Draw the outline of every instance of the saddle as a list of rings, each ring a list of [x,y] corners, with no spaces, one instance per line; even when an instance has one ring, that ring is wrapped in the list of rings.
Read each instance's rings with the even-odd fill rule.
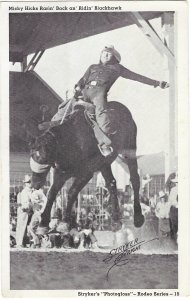
[[[78,110],[82,110],[84,111],[84,115],[86,120],[93,130],[96,138],[97,139],[99,148],[102,153],[101,146],[105,145],[111,148],[111,139],[103,132],[99,126],[96,121],[95,114],[95,106],[92,104],[85,101],[81,99],[80,97],[78,101],[74,98],[75,99],[71,99],[65,103],[60,105],[57,113],[52,119],[50,122],[44,122],[38,125],[39,130],[47,130],[51,128],[59,125],[65,122],[74,115],[77,111]]]

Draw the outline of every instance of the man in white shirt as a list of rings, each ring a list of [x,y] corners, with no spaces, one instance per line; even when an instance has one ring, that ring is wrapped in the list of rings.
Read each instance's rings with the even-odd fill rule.
[[[170,225],[169,220],[170,204],[167,200],[167,195],[162,191],[160,191],[159,194],[159,200],[156,206],[155,210],[155,214],[159,219],[159,236],[160,238],[169,236],[170,234]]]
[[[36,234],[36,231],[41,221],[41,215],[43,212],[46,206],[47,202],[47,198],[43,192],[42,188],[38,190],[34,190],[31,196],[33,211],[34,212],[30,223],[28,227],[28,230],[31,235],[33,239],[33,243],[34,247],[40,246],[40,243],[39,238]]]
[[[24,238],[26,234],[27,226],[27,225],[30,220],[32,213],[32,207],[31,196],[32,192],[31,183],[31,178],[29,175],[25,175],[23,182],[25,185],[25,186],[21,192],[22,193],[19,193],[17,200],[18,207],[17,214],[17,218],[16,237],[16,242],[17,248],[24,247]]]

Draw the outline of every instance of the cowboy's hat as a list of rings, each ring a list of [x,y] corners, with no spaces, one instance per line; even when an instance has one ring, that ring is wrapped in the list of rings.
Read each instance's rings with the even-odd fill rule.
[[[93,218],[93,214],[90,212],[89,211],[88,218]]]
[[[178,173],[176,173],[174,178],[171,179],[171,182],[176,183],[178,183]]]
[[[27,183],[31,182],[31,176],[27,174],[26,174],[24,178],[23,183]]]
[[[160,191],[159,194],[159,198],[161,198],[165,197],[166,194],[162,191]]]
[[[102,49],[102,53],[104,51],[106,51],[112,54],[120,64],[121,59],[121,55],[119,53],[114,47],[113,45],[108,45],[110,46],[105,46],[103,50]]]

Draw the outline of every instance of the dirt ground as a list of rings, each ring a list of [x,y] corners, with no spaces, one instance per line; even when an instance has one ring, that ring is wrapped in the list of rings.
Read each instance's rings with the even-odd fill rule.
[[[98,253],[87,251],[77,253],[57,252],[14,251],[10,253],[11,277],[11,290],[45,290],[92,289],[176,289],[178,285],[178,260],[177,255],[159,255],[161,254],[151,255],[135,254],[129,255],[129,260],[126,265],[114,267],[111,271],[107,281],[106,275],[111,264],[105,264],[103,261],[107,254],[105,253]]]

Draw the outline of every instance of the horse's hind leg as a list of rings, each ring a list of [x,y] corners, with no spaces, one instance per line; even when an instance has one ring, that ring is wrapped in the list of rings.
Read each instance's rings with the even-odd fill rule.
[[[105,180],[106,186],[110,194],[110,197],[112,205],[112,219],[114,224],[118,224],[122,225],[121,224],[120,220],[121,216],[117,194],[117,190],[116,181],[113,175],[111,167],[108,163],[107,165],[105,165],[103,169],[101,169],[102,176],[103,176]],[[114,225],[112,226],[116,227]]]
[[[88,173],[78,177],[75,177],[72,185],[69,190],[68,195],[68,199],[66,211],[64,217],[64,221],[69,224],[71,225],[72,220],[71,218],[71,214],[74,202],[78,201],[77,200],[77,197],[79,193],[92,177],[93,175],[92,173]]]
[[[141,206],[140,203],[139,198],[140,182],[140,178],[139,178],[137,162],[136,155],[133,156],[127,159],[127,162],[130,173],[130,178],[132,185],[134,193],[134,224],[136,227],[140,227],[143,225],[144,221],[144,217],[142,214]]]

